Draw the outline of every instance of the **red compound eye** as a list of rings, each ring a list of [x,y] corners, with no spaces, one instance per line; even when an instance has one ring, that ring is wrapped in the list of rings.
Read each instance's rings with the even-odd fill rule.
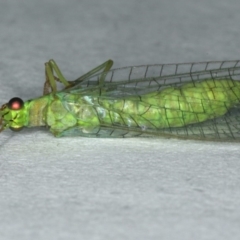
[[[17,97],[13,98],[8,102],[8,108],[12,110],[19,110],[23,107],[24,103],[23,100]]]

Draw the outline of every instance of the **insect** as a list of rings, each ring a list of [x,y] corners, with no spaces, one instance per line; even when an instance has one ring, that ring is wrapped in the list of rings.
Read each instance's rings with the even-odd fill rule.
[[[55,137],[70,136],[99,137],[121,137],[154,136],[176,137],[190,139],[229,141],[240,141],[240,61],[205,62],[195,63],[150,65],[122,68],[111,70],[114,61],[109,60],[73,81],[67,81],[54,60],[49,60],[45,65],[46,81],[44,85],[44,95],[38,98],[24,102],[19,98],[13,98],[0,108],[0,131],[10,128],[16,132],[24,127],[47,126]],[[57,81],[64,85],[63,89],[58,92]]]

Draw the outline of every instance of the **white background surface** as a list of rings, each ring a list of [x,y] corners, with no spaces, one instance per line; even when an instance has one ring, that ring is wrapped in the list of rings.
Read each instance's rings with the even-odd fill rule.
[[[45,239],[102,239],[106,240],[131,239],[174,239],[215,239],[240,239],[240,145],[236,143],[225,143],[177,140],[173,139],[103,139],[69,138],[55,139],[46,129],[28,129],[15,134],[9,130],[0,134],[0,240]],[[4,103],[14,96],[19,96],[25,100],[41,96],[44,79],[44,70],[43,63],[51,58],[55,59],[68,79],[75,79],[87,71],[110,58],[115,60],[115,67],[140,64],[240,59],[240,33],[239,29],[240,15],[240,2],[236,0],[205,0],[201,1],[181,0],[170,1],[148,0],[82,0],[50,0],[9,0],[0,2],[0,102]]]

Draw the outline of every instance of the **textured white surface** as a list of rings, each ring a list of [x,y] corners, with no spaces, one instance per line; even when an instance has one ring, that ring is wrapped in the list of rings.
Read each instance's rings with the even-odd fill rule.
[[[185,141],[170,139],[100,139],[68,138],[56,139],[44,129],[29,129],[18,133],[7,131],[0,134],[0,240],[49,239],[125,239],[172,239],[215,239],[240,239],[240,144]],[[114,59],[116,67],[139,64],[240,59],[240,34],[239,30],[240,14],[240,4],[238,0],[222,1],[210,0],[199,1],[181,0],[175,1],[143,0],[102,0],[98,1],[28,0],[9,0],[0,2],[0,102],[5,104],[11,97],[18,96],[25,100],[41,95],[44,78],[43,63],[51,58],[55,59],[68,79],[74,79],[99,64],[110,58]]]

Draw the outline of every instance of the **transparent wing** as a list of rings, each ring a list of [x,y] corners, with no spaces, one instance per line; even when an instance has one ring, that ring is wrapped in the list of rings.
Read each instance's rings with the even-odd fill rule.
[[[240,80],[240,60],[235,61],[225,61],[207,62],[193,63],[171,64],[160,64],[128,67],[116,69],[107,72],[103,84],[100,84],[101,73],[81,81],[75,80],[74,83],[74,87],[69,88],[64,90],[64,92],[78,93],[97,94],[104,95],[101,97],[106,97],[119,98],[140,95],[150,92],[160,91],[165,88],[171,86],[179,86],[186,83],[199,81],[207,79],[225,79]]]
[[[199,123],[193,124],[178,128],[171,128],[159,130],[164,134],[181,138],[190,139],[208,140],[217,141],[233,141],[240,142],[240,107],[239,105],[229,111],[228,113],[221,117],[209,120]]]
[[[100,126],[96,127],[90,131],[88,132],[84,131],[82,127],[78,126],[77,126],[67,129],[64,131],[57,134],[56,137],[71,136],[93,137],[108,138],[115,138],[134,137],[138,137],[144,134],[144,132],[143,132],[138,129],[130,129],[122,126],[118,126],[111,125],[107,126]]]
[[[84,132],[80,126],[70,128],[58,134],[57,137],[68,136],[98,137],[104,138],[115,138],[138,137],[163,137],[170,138],[191,139],[200,140],[215,141],[219,141],[240,142],[240,108],[235,108],[227,113],[225,116],[215,119],[210,120],[200,123],[193,124],[181,127],[175,128],[171,128],[157,129],[153,128],[144,130],[140,128],[135,127],[126,127],[115,124],[116,125],[106,125],[97,127],[93,129],[89,132]]]
[[[66,93],[77,94],[89,96],[96,96],[100,99],[108,100],[112,100],[120,98],[124,99],[132,96],[136,97],[151,92],[158,92],[170,86],[178,87],[185,83],[202,81],[208,79],[220,80],[221,79],[228,79],[240,81],[240,61],[226,61],[222,62],[210,62],[198,63],[176,64],[154,65],[131,67],[117,69],[107,72],[103,83],[100,82],[101,73],[82,81],[75,80],[75,87],[63,90]],[[90,137],[122,137],[145,136],[157,136],[174,137],[188,139],[215,140],[220,141],[240,141],[240,106],[238,105],[231,109],[224,116],[199,123],[192,124],[181,127],[167,128],[160,129],[153,126],[146,129],[139,127],[127,127],[114,123],[97,127],[88,132],[83,132],[81,127],[74,127],[66,130],[60,134],[61,136],[78,135]],[[66,106],[70,102],[65,102]]]

